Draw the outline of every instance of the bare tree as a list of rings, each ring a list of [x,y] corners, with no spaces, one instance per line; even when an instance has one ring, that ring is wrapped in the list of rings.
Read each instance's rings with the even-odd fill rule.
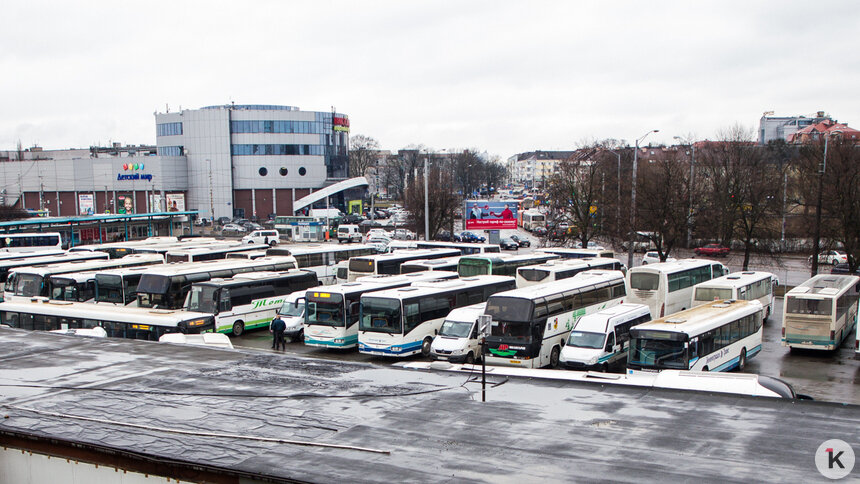
[[[349,176],[354,177],[366,176],[369,169],[377,164],[379,155],[379,145],[378,141],[371,137],[359,134],[350,138],[349,167]]]
[[[748,270],[751,254],[754,249],[761,252],[776,253],[778,248],[776,242],[779,238],[779,220],[781,213],[781,197],[782,187],[781,183],[784,166],[770,162],[765,155],[764,149],[756,146],[749,146],[743,164],[734,167],[736,181],[734,185],[737,189],[733,194],[738,210],[735,219],[736,234],[744,246],[743,270]]]
[[[647,228],[651,234],[650,238],[658,252],[661,261],[665,261],[674,247],[684,244],[691,216],[689,205],[692,189],[691,181],[688,175],[690,165],[679,156],[678,152],[673,151],[656,160],[640,165],[637,187],[640,196],[637,200],[637,222],[640,227]]]
[[[550,181],[547,192],[551,201],[551,210],[558,212],[560,216],[576,228],[570,234],[580,240],[584,248],[600,231],[600,226],[597,222],[597,210],[602,201],[604,174],[600,167],[599,158],[594,156],[599,152],[594,146],[576,151],[568,160],[559,163],[558,172]]]
[[[428,182],[429,230],[431,240],[440,230],[453,224],[455,214],[460,207],[460,198],[451,189],[453,178],[450,171],[444,170],[437,166],[429,169]],[[417,234],[424,234],[425,199],[423,169],[418,178],[407,187],[404,202],[405,207],[411,215],[410,225]]]

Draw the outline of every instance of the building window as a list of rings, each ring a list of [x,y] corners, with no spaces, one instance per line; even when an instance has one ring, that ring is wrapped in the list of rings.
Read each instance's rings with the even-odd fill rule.
[[[288,169],[284,167],[281,167],[279,170],[280,175],[282,176],[286,176],[288,173]]]
[[[274,144],[236,144],[231,146],[232,155],[238,156],[257,155],[312,155],[321,156],[325,155],[325,146],[319,145]]]
[[[287,121],[289,120],[277,121],[267,120],[265,121],[248,120],[244,121],[231,121],[231,133],[275,133],[288,134],[292,133],[307,134],[324,134],[332,129],[326,127],[323,122],[296,121]]]
[[[182,122],[175,122],[173,123],[165,123],[157,124],[157,136],[164,136],[183,135]]]
[[[260,177],[261,176],[267,176],[268,172],[267,168],[263,167],[262,166],[259,170]]]
[[[300,167],[299,170],[299,174],[300,176],[304,176],[306,175],[306,171],[305,167]]]
[[[184,156],[184,146],[162,146],[157,148],[157,154],[161,156],[172,156],[176,157],[180,156]]]

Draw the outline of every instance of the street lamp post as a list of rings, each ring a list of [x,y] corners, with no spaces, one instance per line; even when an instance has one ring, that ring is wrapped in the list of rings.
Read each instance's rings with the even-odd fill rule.
[[[689,182],[689,216],[687,230],[687,248],[689,249],[691,245],[691,241],[693,218],[693,193],[694,177],[695,155],[695,149],[694,142],[690,140],[691,156]],[[677,140],[682,141],[679,136],[672,137]]]
[[[825,143],[822,163],[818,175],[819,180],[818,187],[816,214],[816,220],[814,232],[813,248],[811,276],[815,276],[818,272],[819,261],[818,261],[820,249],[820,230],[822,214],[822,209],[823,179],[826,169],[826,161],[830,134],[825,134]]]
[[[628,248],[628,269],[633,267],[634,240],[636,231],[635,226],[636,200],[637,167],[638,163],[638,154],[639,142],[643,140],[652,133],[660,132],[659,130],[655,129],[646,133],[635,141],[635,147],[633,163],[632,176],[631,214],[631,223]]]
[[[424,222],[425,234],[425,241],[429,241],[429,206],[428,175],[428,161],[430,154],[428,150],[427,155],[424,161],[424,206],[425,218]]]

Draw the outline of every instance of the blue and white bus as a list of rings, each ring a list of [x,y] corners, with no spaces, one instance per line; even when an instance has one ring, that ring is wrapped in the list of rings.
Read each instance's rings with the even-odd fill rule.
[[[661,370],[665,369],[707,371],[728,371],[734,369],[743,370],[748,359],[761,352],[762,338],[763,308],[758,300],[721,300],[702,305],[630,328],[630,346],[627,365],[628,371],[639,370]]]
[[[297,301],[297,304],[305,304],[306,308],[303,329],[305,344],[309,346],[340,349],[358,347],[358,327],[360,298],[364,294],[389,289],[408,286],[417,282],[457,278],[456,272],[434,271],[395,275],[367,276],[352,282],[329,286],[313,288],[306,292],[305,301]]]
[[[483,302],[496,293],[515,288],[515,281],[513,277],[488,275],[451,280],[445,280],[416,283],[411,286],[363,294],[361,298],[361,312],[358,337],[359,352],[373,355],[403,357],[419,353],[427,357],[430,353],[432,342],[446,317],[453,309]]]

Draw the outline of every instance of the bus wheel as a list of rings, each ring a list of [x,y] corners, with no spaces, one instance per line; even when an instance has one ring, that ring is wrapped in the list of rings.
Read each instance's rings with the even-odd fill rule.
[[[304,338],[304,333],[302,328],[297,335],[293,338],[290,340],[293,342],[303,342]]]
[[[706,365],[701,371],[705,372],[709,372],[709,369]]]
[[[428,337],[423,340],[421,348],[421,355],[425,357],[429,356],[430,354],[431,347],[432,343],[432,338]]]
[[[470,351],[466,357],[465,363],[470,364],[474,364],[475,358],[474,359],[474,354],[471,352]]]
[[[239,337],[237,336],[241,336],[244,332],[244,325],[242,321],[237,321],[233,324],[232,331],[233,335]]]
[[[554,346],[551,352],[549,366],[552,368],[557,368],[559,364],[560,350],[558,346]]]
[[[741,352],[739,359],[738,366],[738,371],[743,371],[745,367],[746,363],[746,350],[744,347]]]

